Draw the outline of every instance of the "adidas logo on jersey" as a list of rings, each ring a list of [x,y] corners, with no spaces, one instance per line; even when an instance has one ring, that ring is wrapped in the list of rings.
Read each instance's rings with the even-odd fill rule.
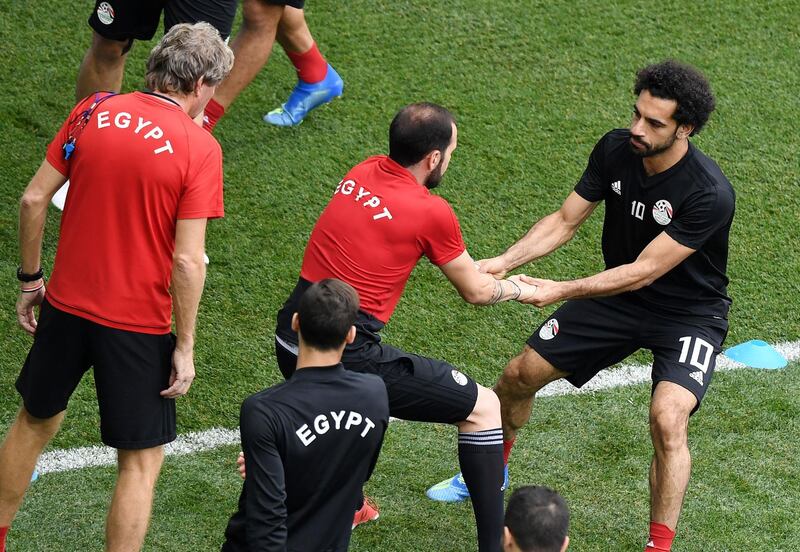
[[[702,386],[703,384],[703,372],[701,371],[697,371],[695,372],[691,372],[689,375],[695,380]]]
[[[611,187],[612,191],[616,193],[617,195],[621,195],[621,181],[616,181],[611,183]]]

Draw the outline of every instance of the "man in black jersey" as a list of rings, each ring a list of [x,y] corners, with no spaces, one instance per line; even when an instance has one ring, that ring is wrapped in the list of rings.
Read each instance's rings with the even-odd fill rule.
[[[650,349],[654,355],[650,427],[655,452],[650,469],[651,529],[646,551],[670,550],[690,473],[691,461],[687,441],[689,416],[696,411],[709,384],[728,328],[727,315],[731,301],[726,292],[728,237],[734,213],[735,192],[717,165],[690,143],[688,138],[701,130],[716,105],[707,80],[695,69],[671,60],[646,67],[638,73],[634,89],[637,97],[629,130],[612,130],[596,144],[582,177],[559,210],[538,221],[526,235],[500,256],[479,262],[482,270],[499,278],[514,268],[548,254],[567,242],[600,202],[605,199],[605,219],[602,240],[606,271],[569,282],[522,277],[539,288],[528,302],[540,307],[567,300],[530,338],[522,353],[509,362],[494,389],[501,400],[506,462],[517,431],[529,420],[535,393],[550,382],[564,377],[579,388],[603,369],[623,360],[640,348]]]
[[[361,507],[361,488],[374,469],[389,418],[388,398],[385,385],[378,376],[345,370],[340,361],[345,345],[354,341],[359,302],[355,290],[345,282],[327,278],[313,285],[304,293],[292,318],[292,328],[299,333],[299,352],[296,371],[291,379],[247,398],[242,405],[240,422],[242,445],[247,463],[247,472],[237,511],[228,524],[223,552],[320,551],[338,552],[347,550],[352,527],[353,513]]]

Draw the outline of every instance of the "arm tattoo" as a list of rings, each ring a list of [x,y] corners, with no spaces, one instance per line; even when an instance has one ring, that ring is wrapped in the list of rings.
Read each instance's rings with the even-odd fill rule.
[[[492,296],[487,304],[492,305],[498,303],[501,299],[503,295],[502,280],[494,280],[494,288]]]

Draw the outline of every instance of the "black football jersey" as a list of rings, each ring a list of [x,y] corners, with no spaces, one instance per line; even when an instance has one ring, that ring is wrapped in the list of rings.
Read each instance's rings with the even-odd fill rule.
[[[237,511],[229,521],[222,552],[344,552],[348,549],[354,512],[360,507],[362,487],[374,469],[389,420],[389,408],[386,386],[378,376],[347,371],[340,363],[330,367],[308,367],[297,370],[289,380],[248,397],[243,403],[240,416],[242,445],[246,461],[246,475]]]
[[[597,144],[591,154],[588,165],[575,189],[580,196],[591,202],[605,200],[605,216],[602,240],[602,249],[607,269],[633,262],[647,245],[663,231],[680,244],[695,250],[688,258],[650,285],[631,293],[661,312],[686,315],[726,317],[732,300],[727,295],[728,278],[726,274],[729,234],[735,210],[735,194],[733,188],[716,163],[691,144],[685,156],[667,171],[651,176],[646,175],[642,159],[631,151],[629,130],[620,129],[609,132]]]

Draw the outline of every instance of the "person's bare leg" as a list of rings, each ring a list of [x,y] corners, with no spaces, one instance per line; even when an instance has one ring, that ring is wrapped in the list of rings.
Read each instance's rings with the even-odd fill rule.
[[[308,51],[312,46],[314,41],[306,22],[303,9],[294,8],[286,5],[278,26],[277,35],[277,40],[286,52],[301,53]]]
[[[550,382],[565,377],[569,374],[555,368],[526,344],[523,351],[508,363],[494,388],[495,392],[500,400],[504,440],[510,441],[514,439],[518,430],[527,423],[531,415],[535,393]]]
[[[226,110],[246,86],[253,80],[269,59],[275,39],[279,22],[283,13],[284,6],[267,4],[259,0],[244,0],[242,7],[243,11],[243,19],[242,26],[230,45],[236,58],[231,73],[217,88],[213,99]]]
[[[64,411],[50,418],[43,419],[32,417],[23,406],[17,416],[0,448],[0,527],[8,527],[13,520],[22,502],[37,461],[43,449],[58,430],[65,415]]]
[[[121,90],[127,53],[122,54],[129,41],[119,41],[107,39],[94,32],[92,44],[86,53],[79,69],[76,86],[76,102],[97,91],[110,91],[117,92]]]
[[[141,549],[148,527],[152,506],[154,491],[164,457],[163,446],[137,450],[118,450],[118,476],[107,519],[106,530],[106,552],[137,552]]]
[[[691,458],[688,446],[688,424],[690,413],[697,403],[696,397],[688,390],[672,382],[663,381],[658,383],[652,398],[650,412],[650,427],[654,450],[654,454],[650,471],[650,482],[651,502],[650,511],[651,521],[665,525],[674,531],[677,525],[690,475],[691,467]]]

